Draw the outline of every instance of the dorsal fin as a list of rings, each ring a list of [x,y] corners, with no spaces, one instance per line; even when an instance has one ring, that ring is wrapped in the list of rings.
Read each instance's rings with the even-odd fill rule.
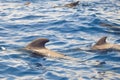
[[[75,6],[78,5],[79,1],[78,1],[71,3],[71,4]]]
[[[79,4],[79,1],[75,1],[77,2],[74,2],[64,5],[66,7],[73,7]]]
[[[101,37],[103,38],[99,39],[95,45],[101,45],[106,43],[106,38],[108,37],[104,36],[106,37]]]
[[[37,39],[28,44],[27,47],[29,48],[33,47],[31,48],[45,48],[45,43],[48,42],[49,42],[49,40],[45,38],[40,38],[38,39]]]

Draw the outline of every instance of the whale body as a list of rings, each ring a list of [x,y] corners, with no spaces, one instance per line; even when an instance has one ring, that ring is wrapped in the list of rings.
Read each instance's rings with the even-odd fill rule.
[[[25,47],[25,50],[31,51],[33,53],[37,54],[41,56],[47,57],[58,58],[72,59],[74,58],[67,56],[63,54],[61,54],[59,53],[46,48],[45,45],[45,43],[49,42],[49,40],[45,38],[38,38],[40,39],[36,39],[30,43]]]
[[[77,2],[68,3],[70,4],[65,4],[64,7],[68,7],[71,8],[77,6],[79,3],[79,1],[75,1]]]
[[[75,2],[69,3],[62,6],[55,6],[52,8],[64,7],[72,8],[73,7],[77,6],[79,3],[79,1],[77,1]]]
[[[97,41],[97,43],[90,48],[93,50],[103,50],[110,49],[119,50],[120,52],[120,45],[116,44],[114,44],[106,42],[107,37],[105,37],[107,36],[103,37]]]

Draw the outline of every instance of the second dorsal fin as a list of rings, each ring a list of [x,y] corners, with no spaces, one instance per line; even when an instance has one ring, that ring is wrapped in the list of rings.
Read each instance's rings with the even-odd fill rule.
[[[103,38],[99,39],[95,45],[101,45],[106,43],[106,38],[108,37],[104,36],[106,37],[101,37]]]

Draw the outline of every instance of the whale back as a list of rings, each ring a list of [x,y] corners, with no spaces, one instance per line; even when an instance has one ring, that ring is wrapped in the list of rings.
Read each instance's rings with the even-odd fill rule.
[[[79,1],[77,1],[72,4],[74,5],[78,5],[79,3]]]
[[[66,7],[73,7],[79,4],[79,1],[78,1],[64,5]]]
[[[45,38],[41,38],[37,39],[33,41],[26,46],[26,48],[45,48],[45,43],[49,42],[49,40]]]
[[[70,4],[74,6],[78,5],[79,1],[77,1],[72,3]]]
[[[98,42],[94,45],[99,45],[106,44],[106,41],[107,37],[105,37],[107,36],[103,37],[97,41]]]

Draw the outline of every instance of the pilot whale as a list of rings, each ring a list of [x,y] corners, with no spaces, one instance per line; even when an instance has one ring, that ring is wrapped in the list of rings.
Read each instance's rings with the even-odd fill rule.
[[[62,6],[55,6],[52,8],[62,7],[66,7],[71,8],[77,6],[79,3],[79,1],[75,1],[77,2],[72,2],[64,5]]]
[[[64,7],[68,7],[71,8],[77,6],[79,3],[79,1],[77,1],[75,2],[69,3],[64,5]]]
[[[120,51],[120,45],[116,44],[114,44],[106,42],[107,36],[105,36],[101,38],[97,41],[97,43],[90,48],[93,50],[104,50],[111,49]]]
[[[49,42],[49,39],[43,38],[39,38],[34,40],[25,47],[25,50],[30,51],[31,51],[31,52],[44,57],[58,58],[72,59],[76,59],[71,57],[70,57],[63,54],[61,54],[57,52],[51,50],[45,47],[45,43]]]

